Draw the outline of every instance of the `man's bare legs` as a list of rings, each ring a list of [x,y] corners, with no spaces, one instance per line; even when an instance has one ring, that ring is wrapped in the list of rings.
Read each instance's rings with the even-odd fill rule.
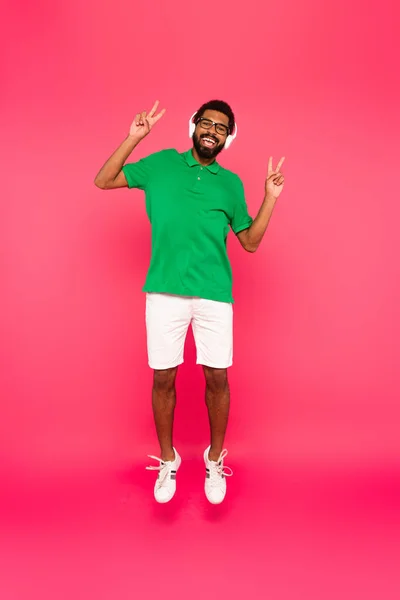
[[[167,461],[174,460],[173,439],[174,412],[176,404],[176,393],[175,384],[178,367],[162,370],[155,370],[153,383],[152,398],[153,411],[157,434],[160,446],[162,460]],[[222,452],[229,415],[230,397],[227,369],[217,369],[203,366],[206,382],[206,403],[209,417],[211,441],[209,460],[217,461]]]

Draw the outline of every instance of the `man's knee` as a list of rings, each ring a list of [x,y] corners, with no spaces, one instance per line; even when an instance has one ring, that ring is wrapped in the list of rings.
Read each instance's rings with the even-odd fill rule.
[[[204,366],[204,372],[207,386],[210,391],[214,392],[225,391],[228,387],[228,378],[227,369],[218,369]]]
[[[174,388],[177,371],[177,367],[173,367],[175,368],[160,370],[154,370],[153,385],[153,389],[160,391],[168,391]]]

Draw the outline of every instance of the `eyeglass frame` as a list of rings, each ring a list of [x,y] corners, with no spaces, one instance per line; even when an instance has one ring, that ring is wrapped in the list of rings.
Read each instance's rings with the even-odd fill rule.
[[[205,120],[206,121],[210,122],[211,124],[209,128],[205,127],[202,127],[207,130],[212,128],[214,126],[216,132],[219,133],[216,128],[217,124],[227,129],[225,134],[219,134],[229,136],[230,134],[230,127],[222,123],[218,123],[213,121],[212,119],[205,117],[199,117],[196,121],[196,125],[201,124],[200,122]]]

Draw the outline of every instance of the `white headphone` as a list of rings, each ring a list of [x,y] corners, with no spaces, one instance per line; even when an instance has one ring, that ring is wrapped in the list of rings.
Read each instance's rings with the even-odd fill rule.
[[[235,125],[234,132],[231,134],[227,136],[226,141],[224,147],[226,149],[228,149],[235,138],[236,138],[238,129],[236,123]],[[197,112],[192,115],[192,116],[189,122],[189,137],[192,138],[195,131],[196,125],[195,121],[194,123],[194,118],[197,113]]]

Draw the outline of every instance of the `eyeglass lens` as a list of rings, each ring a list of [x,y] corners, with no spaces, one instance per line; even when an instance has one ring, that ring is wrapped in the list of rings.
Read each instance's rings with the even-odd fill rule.
[[[218,123],[216,123],[208,119],[205,119],[201,118],[200,120],[202,128],[209,129],[214,125],[217,132],[218,133],[222,135],[227,135],[228,133],[228,127],[222,124]]]

